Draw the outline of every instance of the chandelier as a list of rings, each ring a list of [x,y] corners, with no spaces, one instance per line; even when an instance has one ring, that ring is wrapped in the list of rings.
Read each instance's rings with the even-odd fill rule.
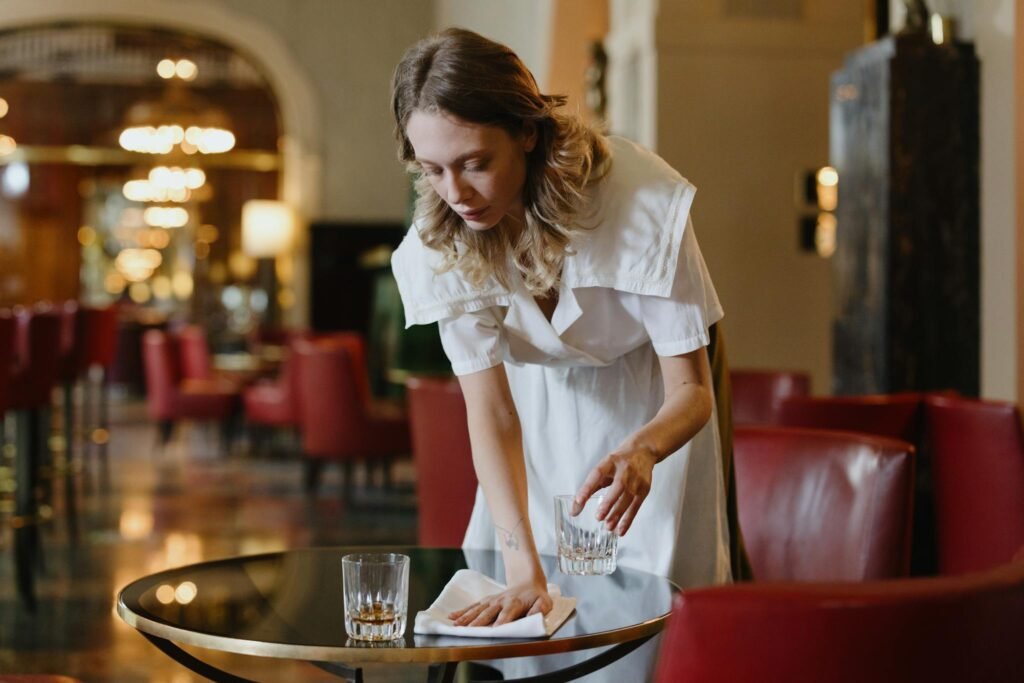
[[[206,198],[196,192],[205,187],[206,177],[205,172],[197,167],[157,166],[149,170],[145,178],[137,178],[126,181],[123,187],[123,194],[129,200],[138,202],[177,203],[184,203],[194,199]]]
[[[119,136],[119,145],[128,151],[164,155],[179,151],[187,155],[225,153],[235,146],[235,135],[231,132],[229,119],[225,113],[191,92],[184,84],[196,77],[198,70],[193,61],[184,59],[176,61],[165,59],[157,67],[158,74],[169,82],[163,96],[156,100],[145,100],[132,105],[125,116],[125,125]]]

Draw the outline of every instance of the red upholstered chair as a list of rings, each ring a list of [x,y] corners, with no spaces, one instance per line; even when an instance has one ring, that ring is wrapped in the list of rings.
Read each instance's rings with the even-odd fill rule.
[[[58,362],[57,381],[61,388],[62,400],[62,434],[64,442],[62,458],[54,463],[55,473],[64,481],[65,513],[71,537],[77,538],[77,525],[75,475],[80,462],[75,456],[76,448],[74,388],[78,380],[84,365],[84,313],[77,301],[69,300],[63,303],[58,310],[61,319],[60,340],[60,350]]]
[[[310,492],[316,489],[323,463],[332,460],[344,463],[346,471],[351,476],[351,464],[356,461],[387,463],[399,455],[410,452],[408,420],[403,412],[386,408],[381,404],[370,401],[364,342],[358,334],[350,333],[299,342],[296,347],[299,358],[299,398],[302,445],[306,466],[306,487]],[[350,489],[352,480],[348,475],[348,484]]]
[[[1024,671],[1024,642],[1020,621],[1024,610],[1024,563],[1018,562],[983,573],[966,576],[845,583],[750,583],[685,591],[679,595],[662,640],[656,683],[724,683],[756,681],[827,681],[839,683],[902,683],[906,681],[970,681],[974,683],[1000,683],[1020,680]]]
[[[298,384],[299,380],[297,344],[309,338],[304,335],[296,335],[287,342],[285,354],[276,378],[256,382],[245,388],[243,395],[246,417],[248,423],[278,427],[296,427],[299,423],[298,396]]]
[[[51,404],[51,393],[57,382],[61,339],[61,314],[49,304],[40,304],[30,309],[21,307],[14,311],[17,322],[17,368],[11,381],[15,390],[12,394],[12,408],[20,410],[49,408]]]
[[[80,306],[79,321],[81,333],[76,343],[80,345],[78,375],[84,382],[82,417],[83,431],[86,438],[86,445],[103,458],[104,473],[106,473],[106,446],[109,441],[109,424],[108,419],[110,373],[118,353],[118,310],[115,306],[101,307]]]
[[[226,372],[221,372],[215,369],[208,339],[205,330],[197,325],[186,325],[176,332],[183,378],[190,380],[213,381],[220,383],[222,390],[240,392],[249,379],[242,376],[234,376]]]
[[[63,385],[73,385],[77,380],[83,364],[85,346],[82,339],[84,328],[84,314],[77,301],[69,300],[63,303],[59,310],[61,318],[60,351],[58,370],[58,382]]]
[[[416,472],[418,508],[418,545],[432,547],[448,547],[461,545],[472,512],[477,485],[470,444],[465,404],[460,386],[455,379],[412,377],[406,383],[413,457]]]
[[[6,407],[11,388],[10,383],[14,370],[14,366],[16,335],[16,321],[8,310],[0,310],[0,418],[2,418]],[[0,419],[0,434],[2,434],[2,419]]]
[[[298,429],[300,423],[299,398],[299,357],[296,349],[297,343],[308,337],[297,333],[289,339],[284,357],[277,377],[271,380],[258,381],[244,388],[242,393],[246,423],[250,429]]]
[[[781,402],[778,413],[778,424],[785,426],[851,431],[904,440],[916,445],[920,443],[920,432],[923,394],[918,393],[817,397],[790,397]]]
[[[17,331],[17,322],[8,309],[0,309],[0,444],[5,444],[6,440],[4,415],[10,398],[12,376],[15,369],[15,350]]]
[[[1024,437],[1019,409],[1015,404],[947,396],[932,396],[927,399],[927,425],[932,456],[935,491],[939,568],[942,574],[954,574],[985,569],[1008,561],[1019,546],[1024,545]]]
[[[778,413],[783,400],[792,397],[806,396],[810,394],[810,375],[805,372],[768,370],[734,369],[729,371],[732,391],[733,425],[765,425],[778,424]]]
[[[40,548],[37,523],[41,520],[38,497],[42,468],[49,465],[51,459],[48,446],[51,394],[56,383],[59,357],[61,320],[58,312],[47,303],[30,308],[15,309],[16,329],[15,353],[17,361],[10,379],[7,410],[14,411],[16,416],[15,482],[15,516],[18,521],[15,533],[16,580],[19,594],[28,606],[35,604],[33,571]]]
[[[188,325],[181,328],[177,333],[181,370],[183,378],[187,379],[208,380],[214,378],[213,364],[205,330],[195,325]]]
[[[931,473],[931,461],[923,436],[923,406],[924,394],[915,392],[893,394],[839,396],[829,397],[796,397],[784,400],[779,411],[779,425],[854,431],[911,442],[916,447],[914,517],[913,522],[914,534],[911,565],[913,575],[934,575],[937,570],[933,489]]]
[[[82,347],[79,358],[81,362],[78,372],[83,373],[93,367],[101,368],[104,372],[108,372],[113,364],[117,353],[118,317],[117,307],[113,306],[100,308],[84,306],[81,309],[81,341]]]
[[[770,427],[740,427],[734,431],[734,456],[740,524],[756,580],[833,581],[856,581],[903,576],[909,571],[914,451],[909,443],[848,432]]]
[[[170,440],[175,423],[181,420],[220,421],[222,429],[222,446],[230,449],[231,421],[237,409],[239,395],[234,389],[226,390],[222,383],[212,380],[186,379],[182,376],[176,339],[161,331],[149,330],[143,335],[143,358],[147,387],[147,399],[149,414],[159,425],[162,445]]]

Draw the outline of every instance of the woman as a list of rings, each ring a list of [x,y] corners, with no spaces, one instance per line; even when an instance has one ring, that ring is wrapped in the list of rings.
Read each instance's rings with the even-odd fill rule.
[[[560,108],[565,98],[542,95],[528,70],[511,50],[466,30],[450,29],[412,46],[395,71],[392,102],[400,156],[417,179],[416,221],[392,260],[409,325],[438,322],[443,344],[465,395],[474,463],[481,486],[463,546],[501,550],[509,590],[452,616],[462,625],[500,624],[552,606],[537,553],[556,554],[552,496],[575,491],[578,507],[601,488],[606,495],[597,515],[620,534],[619,563],[666,575],[684,587],[730,580],[724,489],[707,356],[708,329],[723,316],[688,217],[695,189],[657,156],[624,139],[604,136]]]

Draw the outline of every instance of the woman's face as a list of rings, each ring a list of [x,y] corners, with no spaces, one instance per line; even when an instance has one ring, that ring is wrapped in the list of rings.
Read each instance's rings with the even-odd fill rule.
[[[535,131],[515,138],[503,128],[466,122],[450,114],[417,110],[410,115],[406,128],[406,134],[415,152],[415,157],[434,190],[465,222],[470,229],[482,231],[492,228],[507,214],[522,222],[525,217],[522,197],[526,176],[526,157],[536,143]]]

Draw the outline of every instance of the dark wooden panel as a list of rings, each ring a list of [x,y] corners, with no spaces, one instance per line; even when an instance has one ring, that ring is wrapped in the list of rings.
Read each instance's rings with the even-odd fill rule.
[[[837,394],[953,389],[975,396],[978,392],[980,319],[979,314],[978,64],[972,45],[938,46],[919,36],[893,36],[851,53],[842,70],[833,76],[830,133],[831,158],[840,175],[837,249],[835,259],[834,389]]]
[[[311,225],[310,252],[311,274],[311,326],[316,331],[357,330],[365,334],[369,332],[370,310],[375,279],[381,268],[361,265],[362,258],[369,252],[379,247],[396,248],[404,236],[406,229],[402,223],[357,223],[320,221]]]

